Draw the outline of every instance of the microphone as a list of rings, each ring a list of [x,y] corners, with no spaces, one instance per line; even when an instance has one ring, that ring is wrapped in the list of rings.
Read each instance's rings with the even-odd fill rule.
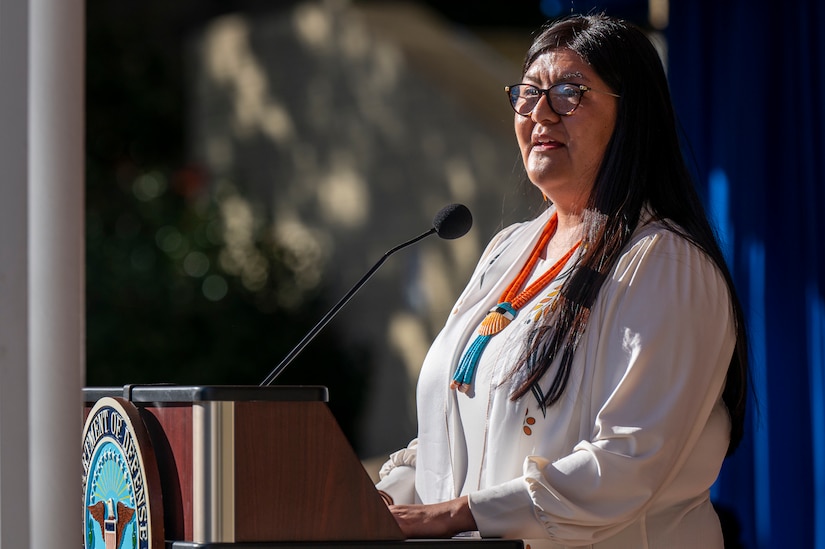
[[[303,338],[277,366],[273,369],[260,386],[269,386],[304,348],[313,339],[379,268],[390,255],[435,233],[442,239],[456,239],[466,234],[472,226],[472,216],[468,208],[461,204],[450,204],[439,211],[433,219],[432,228],[418,236],[395,247],[386,252],[379,260],[349,291]]]

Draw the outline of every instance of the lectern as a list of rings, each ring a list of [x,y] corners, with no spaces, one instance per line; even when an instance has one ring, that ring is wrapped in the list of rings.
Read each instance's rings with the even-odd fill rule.
[[[328,408],[327,388],[310,386],[297,387],[137,385],[120,388],[84,388],[86,423],[84,430],[84,463],[100,463],[94,456],[95,440],[124,441],[120,459],[115,460],[127,474],[141,465],[158,472],[147,475],[147,486],[139,486],[123,508],[137,518],[144,509],[135,503],[151,490],[161,491],[162,520],[156,522],[168,549],[222,549],[359,546],[372,547],[409,546],[399,529]],[[97,530],[91,509],[87,515],[88,539],[107,528],[116,531],[118,502],[97,492]],[[121,525],[117,535],[132,539],[137,547],[148,533]],[[98,466],[99,472],[83,471],[87,495],[94,491],[89,482],[100,482],[105,468]],[[484,548],[522,548],[521,541],[489,540]],[[118,413],[132,418],[133,436],[128,434]],[[159,487],[151,486],[153,477],[158,479]]]

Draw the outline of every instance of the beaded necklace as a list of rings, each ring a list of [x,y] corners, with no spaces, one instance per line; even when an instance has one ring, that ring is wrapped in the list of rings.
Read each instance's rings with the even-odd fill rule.
[[[449,387],[466,393],[470,387],[480,358],[490,339],[504,329],[516,316],[520,308],[530,301],[551,282],[555,279],[582,241],[577,242],[574,246],[539,278],[522,291],[522,288],[534,269],[547,244],[555,233],[558,223],[557,215],[555,212],[545,226],[528,259],[516,277],[508,286],[499,299],[499,303],[490,310],[479,326],[476,337],[461,359]]]

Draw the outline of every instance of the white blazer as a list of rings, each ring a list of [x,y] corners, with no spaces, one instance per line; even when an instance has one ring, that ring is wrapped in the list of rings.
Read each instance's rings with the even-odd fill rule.
[[[509,375],[538,312],[561,283],[560,279],[538,295],[501,334],[494,336],[479,365],[477,393],[487,414],[469,413],[449,384],[453,371],[483,318],[524,263],[553,209],[532,221],[508,227],[492,240],[423,364],[417,392],[418,436],[407,448],[393,454],[382,469],[379,485],[401,503],[435,503],[467,494],[481,536],[529,539],[532,549],[572,547],[617,548],[722,548],[720,524],[709,500],[709,489],[718,474],[729,443],[730,419],[720,396],[736,340],[729,292],[722,275],[702,251],[661,224],[649,221],[640,225],[596,299],[563,396],[543,414],[531,394],[512,402],[513,381]],[[545,392],[555,372],[552,367],[542,381]],[[575,265],[575,255],[566,269]]]

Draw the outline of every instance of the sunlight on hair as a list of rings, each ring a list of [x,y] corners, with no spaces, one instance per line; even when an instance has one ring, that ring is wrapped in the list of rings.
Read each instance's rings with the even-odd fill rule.
[[[647,33],[648,38],[656,50],[662,63],[664,69],[667,74],[668,67],[668,43],[663,33],[655,31]]]
[[[608,221],[608,216],[605,214],[594,209],[587,209],[584,213],[583,218],[585,237],[588,242],[595,242],[599,237],[600,233]]]

